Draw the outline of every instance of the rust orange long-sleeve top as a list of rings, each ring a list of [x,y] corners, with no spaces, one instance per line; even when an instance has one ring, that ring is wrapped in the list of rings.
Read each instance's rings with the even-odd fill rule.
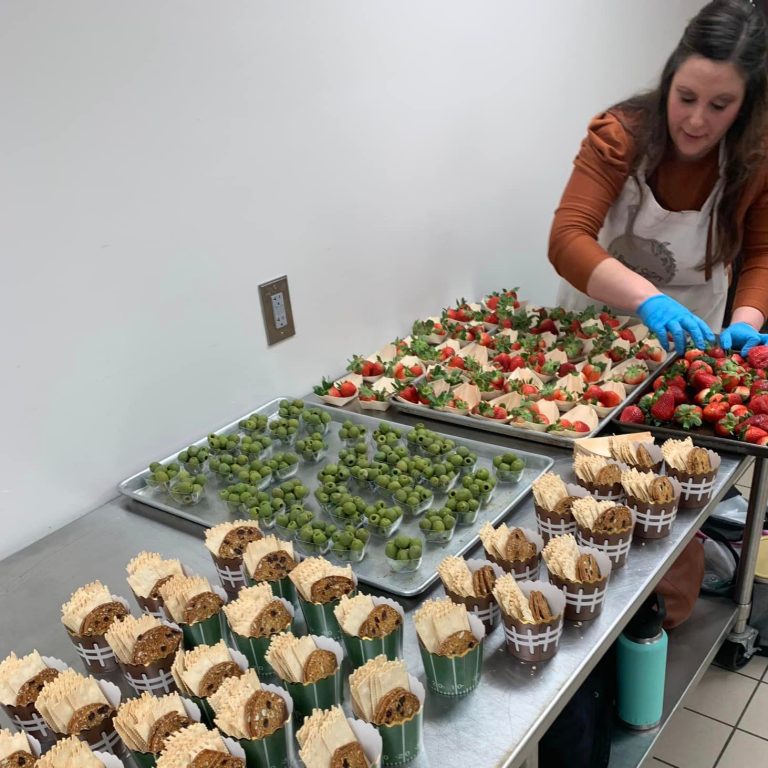
[[[596,241],[609,209],[618,197],[627,179],[634,154],[634,140],[615,114],[607,112],[593,119],[574,163],[574,168],[556,212],[550,235],[549,258],[559,275],[585,294],[590,275],[599,262],[611,256]],[[733,224],[743,235],[743,263],[738,275],[734,307],[753,306],[768,318],[768,161],[753,174],[744,189]],[[698,161],[681,161],[670,152],[647,181],[658,202],[670,211],[699,210],[705,202],[718,178],[718,149],[716,148]]]

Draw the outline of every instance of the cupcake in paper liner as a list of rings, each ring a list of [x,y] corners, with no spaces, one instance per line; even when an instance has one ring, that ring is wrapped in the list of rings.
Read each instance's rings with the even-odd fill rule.
[[[609,439],[609,451],[615,460],[626,465],[629,469],[633,468],[641,472],[650,472],[659,473],[663,464],[663,455],[660,447],[652,441],[627,439],[631,435],[624,435],[620,437],[613,437]]]
[[[206,530],[205,539],[205,545],[211,554],[214,563],[222,586],[230,597],[236,595],[247,583],[243,559],[245,551],[249,543],[263,539],[263,534],[257,522],[253,520],[234,520],[236,521],[222,523]]]
[[[213,727],[213,711],[208,699],[215,694],[226,679],[240,677],[248,667],[248,662],[244,655],[229,648],[223,640],[212,646],[199,645],[189,652],[179,648],[173,663],[172,673],[179,691],[194,702],[200,709],[203,719],[209,727]]]
[[[626,465],[597,455],[577,454],[574,458],[574,472],[580,485],[588,490],[593,497],[600,501],[606,500],[618,503],[624,499],[624,492],[621,483],[621,473],[627,469]]]
[[[382,756],[382,738],[372,725],[354,718],[346,718],[340,707],[335,706],[325,711],[316,708],[296,734],[301,761],[306,768],[335,768],[339,766],[351,768],[380,768]]]
[[[35,764],[36,768],[70,768],[75,765],[79,768],[123,768],[124,762],[113,754],[98,750],[92,750],[84,741],[72,736],[57,742],[52,748],[39,758]]]
[[[289,632],[274,636],[266,655],[267,660],[277,675],[284,683],[293,700],[296,713],[301,718],[309,716],[314,708],[327,708],[343,703],[343,683],[341,666],[343,658],[343,649],[339,643],[327,637],[312,635],[297,637]]]
[[[186,573],[179,559],[164,559],[160,554],[148,552],[141,552],[126,565],[128,583],[139,606],[144,612],[152,615],[159,619],[166,619],[160,588],[167,580],[176,575],[182,576]]]
[[[124,676],[129,684],[137,693],[148,692],[159,695],[170,693],[177,690],[171,671],[171,667],[176,653],[182,643],[182,633],[179,627],[158,619],[145,613],[139,618],[128,616],[121,620],[113,623],[105,636],[116,655]]]
[[[449,598],[425,601],[413,616],[420,649],[429,688],[438,694],[446,696],[462,696],[474,690],[479,683],[482,669],[483,644],[485,629],[481,621],[475,616],[469,613],[464,605],[455,603]]]
[[[543,538],[538,534],[530,529],[520,528],[509,529],[505,523],[501,523],[495,530],[492,525],[486,522],[481,529],[479,534],[488,559],[499,566],[505,572],[512,573],[517,580],[532,580],[538,577],[540,565],[540,553],[544,544]]]
[[[249,543],[245,550],[244,559],[246,577],[249,585],[268,582],[275,596],[283,598],[295,605],[297,601],[296,590],[289,576],[291,572],[296,566],[298,561],[292,542],[281,540],[274,536],[269,535],[258,541]]]
[[[518,582],[508,574],[498,580],[494,589],[494,594],[501,609],[505,635],[506,649],[513,656],[525,662],[541,662],[552,658],[557,652],[562,634],[566,599],[564,594],[556,587],[549,583],[538,581]]]
[[[577,621],[585,621],[595,619],[602,610],[611,570],[611,559],[604,553],[592,548],[577,545],[576,538],[568,534],[552,539],[545,547],[542,554],[549,570],[550,582],[564,593],[566,601],[564,616],[566,620]]]
[[[0,767],[5,768],[32,768],[40,754],[41,749],[40,742],[23,732],[14,732],[0,728]]]
[[[114,721],[115,727],[125,745],[140,768],[152,768],[155,764],[158,756],[164,748],[166,740],[171,734],[200,720],[201,714],[199,708],[191,701],[181,698],[177,692],[158,697],[144,691],[138,698],[127,699],[119,708]]]
[[[576,534],[576,522],[571,511],[572,504],[578,498],[586,496],[589,492],[583,487],[572,484],[566,484],[559,475],[548,471],[532,483],[532,489],[538,532],[545,544],[553,537],[570,533]]]
[[[405,662],[401,660],[389,660],[381,654],[368,661],[350,675],[349,682],[353,713],[362,720],[374,726],[382,740],[382,762],[384,766],[400,765],[410,762],[418,755],[421,742],[425,693],[424,686],[412,675],[408,673]]]
[[[40,655],[36,650],[20,658],[12,651],[0,664],[0,703],[13,724],[38,741],[45,748],[50,747],[59,738],[59,734],[44,720],[36,706],[39,695],[45,684],[55,679],[59,674],[67,669],[67,665],[59,659]]]
[[[624,566],[630,552],[635,521],[634,514],[630,508],[624,505],[618,505],[611,501],[597,501],[594,497],[588,496],[573,503],[573,513],[577,521],[577,542],[582,545],[592,547],[606,554],[611,560],[613,569]]]
[[[194,723],[169,735],[164,749],[156,761],[157,768],[215,768],[245,768],[246,764],[244,751],[237,742],[222,736],[218,731],[210,730],[202,723]]]
[[[232,640],[239,651],[247,658],[249,666],[254,667],[260,677],[272,676],[273,672],[266,660],[265,655],[273,636],[282,632],[291,630],[294,618],[294,606],[283,598],[276,597],[267,582],[263,582],[241,590],[237,599],[224,606],[224,610]]]
[[[293,702],[291,696],[281,687],[262,684],[254,669],[249,669],[240,678],[228,678],[210,699],[210,703],[215,713],[215,724],[221,732],[236,740],[245,753],[247,765],[259,768],[290,768],[290,745],[293,733],[292,728]]]
[[[107,681],[97,681],[91,677],[83,676],[71,669],[66,669],[44,686],[37,699],[37,707],[41,715],[54,731],[62,736],[75,736],[89,745],[91,749],[118,754],[122,751],[122,743],[114,725],[114,718],[121,699],[121,693],[117,686]]]
[[[680,483],[674,477],[662,476],[632,469],[622,474],[622,484],[626,492],[627,504],[633,512],[635,520],[634,536],[643,539],[658,539],[668,536],[675,520],[681,493]]]
[[[683,440],[668,439],[661,447],[665,462],[667,475],[674,478],[680,483],[681,491],[679,509],[695,509],[706,505],[711,498],[717,473],[721,463],[720,456],[713,451],[694,446],[690,437]]]
[[[488,560],[473,559],[467,560],[454,556],[448,556],[437,567],[446,595],[454,602],[462,605],[482,622],[487,635],[499,625],[500,613],[492,591],[496,581],[503,573],[502,567]]]
[[[75,591],[67,602],[61,606],[61,620],[78,654],[81,658],[87,670],[95,674],[109,672],[118,668],[117,658],[105,638],[105,634],[114,621],[124,618],[130,613],[127,601],[111,594],[108,588],[98,581],[94,581]]]
[[[341,640],[353,667],[359,667],[370,659],[380,655],[393,659],[402,656],[403,632],[405,617],[402,606],[392,599],[361,594],[350,597],[344,594],[333,610],[341,630]]]
[[[159,588],[164,604],[164,609],[169,619],[177,624],[182,630],[185,648],[191,649],[198,645],[214,645],[223,638],[224,626],[222,607],[227,601],[227,594],[220,586],[211,586],[205,577],[189,575],[171,577]]]
[[[339,639],[342,634],[334,611],[343,595],[351,596],[356,592],[357,578],[349,565],[342,567],[333,565],[321,556],[304,559],[290,574],[290,578],[296,587],[300,606],[309,632]]]

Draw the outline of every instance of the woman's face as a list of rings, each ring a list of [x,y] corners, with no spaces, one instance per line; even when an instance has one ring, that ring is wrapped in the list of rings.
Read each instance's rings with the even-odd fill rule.
[[[678,155],[681,159],[694,160],[704,156],[719,143],[737,117],[744,98],[745,84],[743,78],[731,62],[716,61],[697,55],[691,55],[678,69],[672,79],[667,105],[668,130]]]

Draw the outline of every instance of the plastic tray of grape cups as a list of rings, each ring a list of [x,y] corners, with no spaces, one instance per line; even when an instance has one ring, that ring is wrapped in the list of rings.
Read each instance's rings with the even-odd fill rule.
[[[173,500],[181,505],[186,506],[195,504],[199,502],[204,492],[207,479],[205,475],[192,475],[183,470],[181,470],[170,483],[169,489],[169,493]]]
[[[149,467],[149,474],[144,481],[148,487],[165,491],[169,488],[170,482],[174,479],[181,469],[178,462],[171,462],[165,465],[158,462],[153,462]]]
[[[336,531],[331,536],[330,554],[338,561],[344,563],[360,563],[366,555],[370,534],[366,528],[358,528],[352,525],[348,525]]]
[[[444,508],[429,511],[419,522],[419,526],[426,542],[444,544],[450,541],[454,534],[456,529],[457,518],[452,514],[451,510]]]
[[[268,425],[268,418],[265,414],[254,413],[238,421],[238,427],[247,435],[263,434],[266,430]]]
[[[524,460],[513,453],[509,452],[502,455],[495,456],[492,461],[498,483],[518,483],[526,466]]]
[[[178,460],[189,474],[199,474],[204,472],[209,456],[209,450],[204,446],[198,446],[192,445],[182,451],[177,456]]]
[[[409,573],[417,571],[422,564],[423,552],[423,546],[421,540],[403,534],[399,534],[387,542],[385,549],[385,554],[391,570],[396,573]]]
[[[304,431],[307,435],[318,435],[323,436],[328,432],[331,421],[331,415],[326,411],[316,408],[311,408],[305,407],[302,412],[301,417],[301,424]]]

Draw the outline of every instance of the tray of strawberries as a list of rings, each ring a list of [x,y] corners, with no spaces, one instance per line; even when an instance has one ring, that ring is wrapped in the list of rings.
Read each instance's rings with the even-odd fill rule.
[[[690,349],[639,388],[632,399],[612,420],[612,425],[623,431],[648,431],[663,436],[689,436],[698,444],[720,451],[768,457],[768,344],[753,347],[744,357],[737,353],[728,353],[717,346],[704,350]]]

